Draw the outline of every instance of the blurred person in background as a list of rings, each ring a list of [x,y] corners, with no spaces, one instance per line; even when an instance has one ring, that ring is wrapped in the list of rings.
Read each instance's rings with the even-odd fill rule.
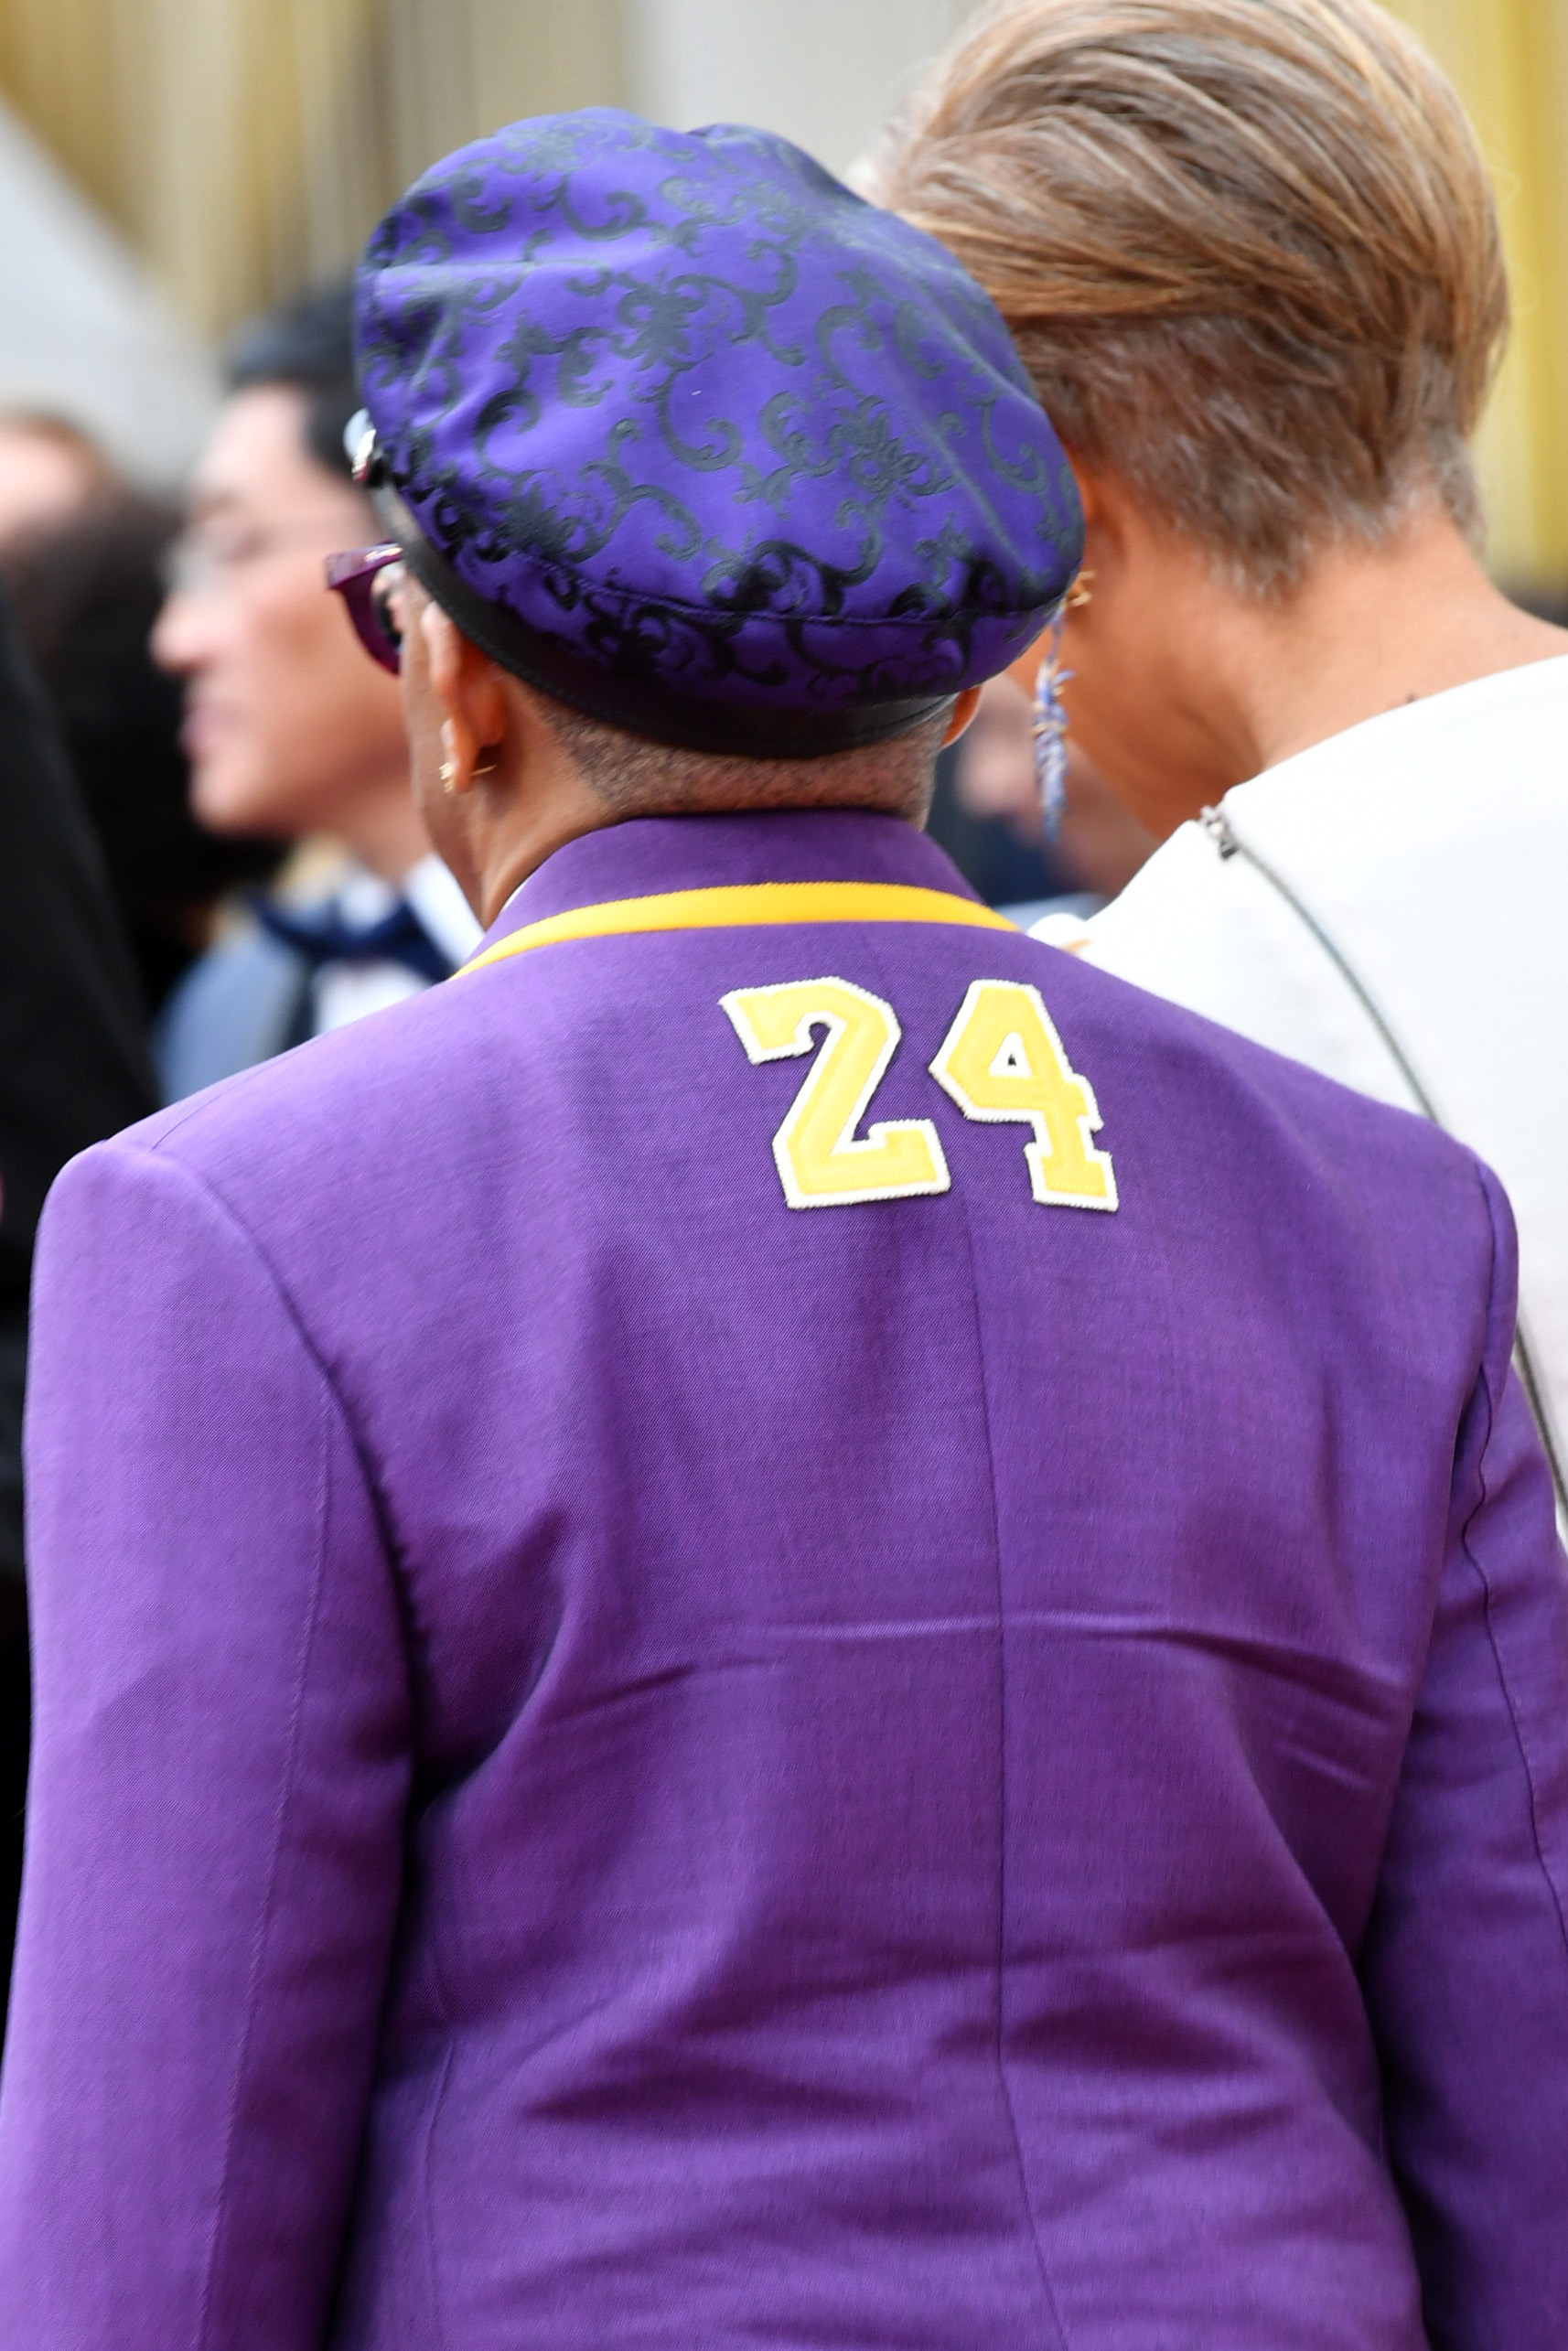
[[[1061,650],[1072,733],[1162,848],[1074,943],[1096,963],[1459,1133],[1501,1173],[1519,1220],[1521,1254],[1520,1364],[1563,1491],[1568,1402],[1568,633],[1508,603],[1477,562],[1479,504],[1468,446],[1505,341],[1509,303],[1489,175],[1456,96],[1415,39],[1369,0],[1015,0],[961,37],[891,134],[875,169],[878,198],[946,242],[995,298],[1068,449],[1086,507],[1088,599],[1069,613]]]
[[[178,980],[210,942],[215,909],[230,891],[270,878],[285,853],[277,843],[209,832],[190,812],[188,767],[180,741],[182,690],[152,659],[147,640],[164,597],[160,568],[176,521],[164,508],[134,495],[103,470],[89,497],[0,536],[0,563],[27,650],[49,701],[134,954],[145,1014],[154,1016]]]
[[[52,531],[96,501],[113,495],[118,485],[114,471],[93,441],[65,416],[23,409],[0,413],[0,549],[22,539]]]
[[[23,1549],[21,1430],[27,1346],[28,1294],[35,1234],[46,1191],[67,1159],[146,1113],[155,1099],[134,972],[104,883],[101,863],[41,691],[27,665],[8,605],[0,598],[0,2003],[4,2000],[19,1885],[29,1718],[28,1646]]]
[[[174,553],[171,591],[152,639],[156,659],[185,682],[193,811],[213,832],[292,841],[325,834],[345,853],[327,890],[303,903],[275,896],[255,902],[255,920],[216,946],[173,993],[159,1025],[156,1046],[166,1099],[173,1100],[427,986],[456,968],[479,934],[457,886],[431,852],[411,796],[406,743],[395,678],[366,662],[340,601],[325,587],[324,558],[378,537],[371,504],[351,480],[342,435],[359,402],[352,379],[350,293],[347,284],[316,292],[242,334],[231,357],[230,393],[193,480],[186,531]]]
[[[961,737],[941,754],[927,829],[985,901],[1024,925],[1052,916],[1087,917],[1115,896],[1154,851],[1155,840],[1107,786],[1076,743],[1067,743],[1064,803],[1049,838],[1036,766],[1034,714],[1029,696],[1011,673],[987,682],[973,720]]]

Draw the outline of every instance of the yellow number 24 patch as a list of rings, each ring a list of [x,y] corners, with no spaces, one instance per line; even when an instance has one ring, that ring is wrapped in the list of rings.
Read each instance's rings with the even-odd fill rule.
[[[885,1000],[846,980],[828,977],[729,993],[720,1002],[753,1064],[806,1055],[817,1031],[825,1032],[812,1066],[772,1144],[788,1205],[806,1208],[944,1193],[951,1179],[938,1132],[929,1119],[876,1122],[856,1133],[902,1034],[896,1014]],[[1015,982],[983,980],[973,982],[931,1067],[931,1074],[969,1120],[1026,1124],[1033,1137],[1024,1147],[1034,1198],[1039,1203],[1115,1210],[1117,1197],[1112,1157],[1090,1140],[1101,1123],[1091,1088],[1071,1067],[1036,988]]]
[[[887,1002],[843,979],[825,978],[730,993],[720,1000],[753,1064],[809,1053],[814,1029],[827,1031],[814,1064],[774,1139],[773,1150],[787,1201],[793,1208],[944,1193],[951,1182],[940,1138],[931,1121],[915,1120],[874,1123],[863,1138],[854,1133],[901,1036],[897,1017]]]

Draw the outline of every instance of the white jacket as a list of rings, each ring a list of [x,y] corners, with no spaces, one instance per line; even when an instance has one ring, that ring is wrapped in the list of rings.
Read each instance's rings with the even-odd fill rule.
[[[1541,1418],[1561,1475],[1568,1458],[1568,657],[1511,670],[1404,706],[1341,733],[1230,791],[1208,822],[1185,823],[1112,905],[1072,936],[1047,921],[1040,930],[1107,970],[1220,1022],[1374,1097],[1434,1115],[1498,1172],[1509,1190],[1520,1229],[1521,1324]]]

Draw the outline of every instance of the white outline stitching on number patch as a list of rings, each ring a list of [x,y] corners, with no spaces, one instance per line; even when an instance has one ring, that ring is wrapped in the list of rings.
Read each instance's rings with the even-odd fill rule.
[[[862,1201],[892,1200],[944,1194],[950,1189],[951,1176],[934,1122],[919,1118],[873,1122],[864,1138],[855,1134],[902,1037],[902,1029],[891,1004],[855,983],[832,975],[731,991],[719,1000],[753,1066],[811,1053],[816,1028],[828,1032],[816,1050],[813,1065],[773,1139],[773,1154],[788,1206],[794,1209],[849,1206]],[[757,1034],[746,1008],[748,1002],[827,988],[840,990],[882,1017],[885,1033],[866,1079],[825,1156],[829,1164],[884,1151],[894,1135],[918,1134],[930,1155],[930,1178],[839,1190],[806,1191],[799,1182],[793,1148],[799,1130],[811,1112],[850,1023],[829,1006],[805,1009],[785,1042],[768,1047]]]

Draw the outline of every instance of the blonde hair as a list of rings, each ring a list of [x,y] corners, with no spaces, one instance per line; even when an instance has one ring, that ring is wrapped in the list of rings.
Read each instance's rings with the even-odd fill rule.
[[[1419,498],[1435,493],[1462,530],[1478,533],[1478,501],[1467,447],[1507,337],[1508,298],[1495,207],[1484,161],[1454,91],[1419,45],[1370,0],[1006,0],[959,38],[889,134],[870,172],[875,198],[948,244],[994,298],[1042,400],[1073,455],[1122,476],[1152,510],[1202,544],[1232,584],[1263,596],[1288,591],[1331,539],[1383,540]]]

